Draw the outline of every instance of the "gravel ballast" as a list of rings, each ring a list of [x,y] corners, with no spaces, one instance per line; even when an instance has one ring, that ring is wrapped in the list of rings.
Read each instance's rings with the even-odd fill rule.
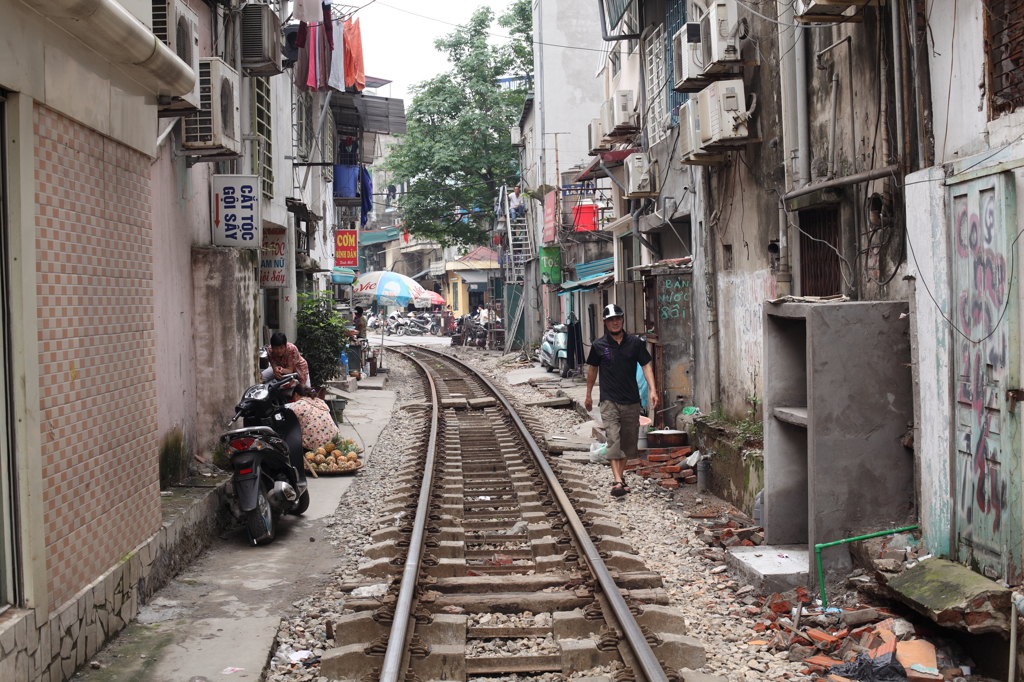
[[[631,493],[618,499],[607,496],[607,510],[623,528],[623,535],[650,570],[661,573],[671,604],[684,614],[690,635],[700,640],[706,648],[708,662],[702,672],[724,676],[731,681],[812,679],[799,673],[807,667],[801,662],[789,662],[787,652],[771,653],[762,645],[747,644],[763,637],[753,629],[756,622],[735,592],[741,588],[717,562],[699,556],[707,547],[699,538],[698,521],[685,517],[681,500],[693,507],[693,491],[667,491],[635,476],[629,478]],[[378,528],[381,512],[392,490],[395,473],[403,471],[410,431],[423,420],[422,412],[401,410],[402,403],[420,399],[415,368],[391,355],[388,388],[397,391],[399,397],[389,423],[382,433],[368,462],[344,496],[334,514],[324,520],[333,547],[337,550],[337,563],[332,575],[326,576],[321,590],[293,604],[296,610],[282,621],[275,655],[267,679],[277,682],[321,682],[315,660],[334,644],[327,637],[327,622],[343,615],[343,600],[349,594],[340,588],[373,582],[358,573],[364,547],[371,543],[370,534]],[[506,371],[492,354],[451,348],[483,372],[514,401],[521,403],[549,397],[528,385],[509,386],[500,376]],[[471,640],[469,656],[513,655],[526,652],[557,653],[557,646],[550,637],[530,637],[521,639]],[[571,434],[583,420],[573,409],[523,408],[549,433]],[[607,493],[612,478],[609,467],[583,463],[576,466],[597,493]],[[520,682],[563,679],[558,674],[485,678]],[[526,627],[549,614],[519,615],[513,619]],[[729,506],[705,494],[700,504],[717,509]],[[611,670],[578,671],[575,676],[610,674]],[[480,625],[482,614],[474,616],[470,626]]]

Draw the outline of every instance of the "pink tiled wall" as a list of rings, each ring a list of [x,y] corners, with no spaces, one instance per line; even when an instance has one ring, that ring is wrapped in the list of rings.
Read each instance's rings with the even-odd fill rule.
[[[158,529],[160,516],[155,377],[152,228],[150,202],[150,161],[144,156],[37,103],[34,109],[36,233],[41,428],[48,580],[51,609],[61,605]]]

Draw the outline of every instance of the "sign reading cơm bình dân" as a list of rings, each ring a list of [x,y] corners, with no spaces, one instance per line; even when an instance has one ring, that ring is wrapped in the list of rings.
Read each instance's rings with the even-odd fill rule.
[[[260,288],[282,288],[286,286],[286,265],[287,261],[286,250],[286,230],[279,228],[269,228],[263,231],[263,247],[260,260]]]
[[[335,235],[335,267],[358,267],[358,230],[336,230]]]
[[[261,194],[258,176],[253,175],[213,175],[211,192],[213,196],[211,221],[214,245],[253,249],[259,249],[262,241]]]

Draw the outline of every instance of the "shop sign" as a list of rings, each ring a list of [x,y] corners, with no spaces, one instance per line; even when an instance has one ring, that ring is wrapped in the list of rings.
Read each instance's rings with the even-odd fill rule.
[[[260,266],[260,288],[282,288],[286,286],[287,257],[286,252],[287,237],[286,230],[278,228],[269,228],[263,231],[263,236]]]
[[[335,267],[358,267],[358,230],[336,230],[335,235]]]
[[[542,283],[556,285],[562,283],[561,272],[561,252],[560,247],[540,247],[540,275]]]
[[[544,204],[544,214],[543,243],[555,242],[556,237],[557,217],[559,213],[558,200],[558,190],[553,190],[545,195]]]
[[[262,243],[261,194],[258,176],[252,175],[213,175],[212,180],[212,190],[213,196],[211,220],[214,245],[251,249],[258,249]]]

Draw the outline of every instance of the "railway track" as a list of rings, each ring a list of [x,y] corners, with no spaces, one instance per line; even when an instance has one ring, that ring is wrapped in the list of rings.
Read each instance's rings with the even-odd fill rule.
[[[479,373],[449,355],[419,347],[401,353],[419,368],[422,382],[404,408],[420,411],[421,421],[408,447],[408,471],[396,472],[395,491],[359,572],[367,577],[391,581],[383,598],[346,599],[345,608],[355,611],[336,622],[328,633],[336,645],[322,656],[320,674],[330,679],[381,682],[447,680],[556,673],[566,678],[598,667],[609,682],[689,682],[705,678],[688,670],[703,666],[706,654],[698,641],[687,636],[683,616],[669,606],[660,575],[649,571],[621,537],[621,529],[603,513],[604,497],[590,489],[568,463],[547,459],[537,442],[538,426],[520,416],[512,403]]]

